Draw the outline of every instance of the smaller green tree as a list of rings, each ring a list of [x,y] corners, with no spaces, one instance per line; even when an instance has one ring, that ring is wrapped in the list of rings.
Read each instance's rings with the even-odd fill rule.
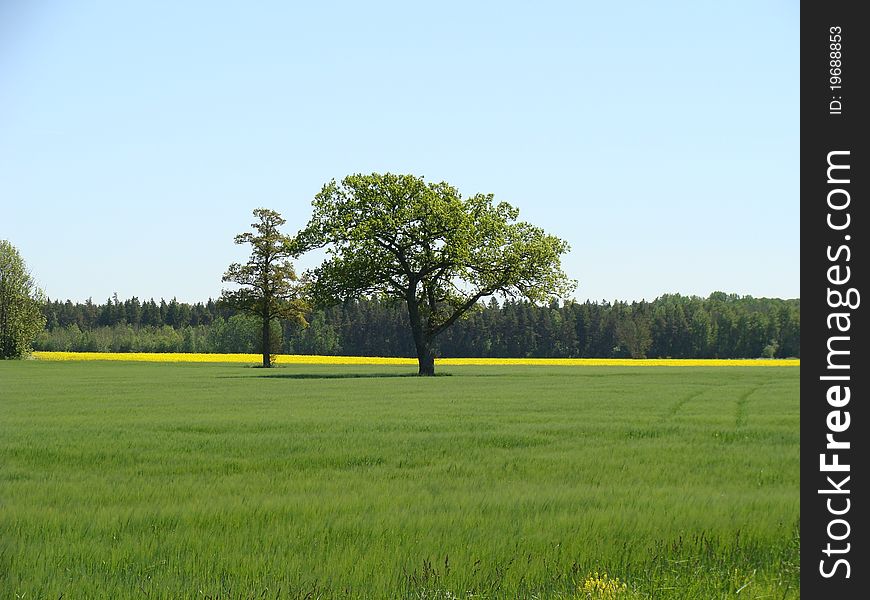
[[[252,244],[251,257],[246,264],[231,263],[221,281],[237,284],[241,288],[233,290],[222,290],[221,303],[234,309],[256,316],[259,320],[261,328],[262,367],[272,367],[274,348],[273,343],[272,322],[284,319],[305,325],[304,313],[307,309],[306,303],[300,298],[298,278],[289,259],[294,255],[291,237],[280,233],[279,228],[286,222],[278,212],[260,207],[252,212],[258,220],[251,225],[254,231],[240,234],[235,237],[235,244]]]
[[[646,354],[652,345],[652,337],[649,322],[644,315],[638,314],[630,308],[624,308],[614,307],[613,311],[616,322],[614,330],[614,337],[618,347],[627,352],[631,358],[639,359],[646,358]]]
[[[44,329],[46,320],[41,310],[44,301],[44,294],[36,285],[17,249],[8,240],[0,240],[0,358],[5,359],[22,357],[30,353],[33,340]]]

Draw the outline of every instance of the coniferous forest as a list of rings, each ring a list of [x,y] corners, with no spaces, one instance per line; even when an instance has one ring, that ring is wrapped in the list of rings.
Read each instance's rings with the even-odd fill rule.
[[[437,355],[447,357],[756,358],[800,357],[800,300],[760,298],[715,292],[706,298],[668,294],[649,302],[570,302],[545,306],[513,301],[483,303],[437,338]],[[116,295],[102,304],[49,300],[45,305],[46,329],[37,338],[33,349],[54,351],[256,353],[260,351],[261,328],[256,318],[240,314],[215,302],[141,301],[135,297],[122,301]],[[273,349],[277,353],[366,356],[416,356],[404,305],[366,297],[307,314],[308,327],[289,322],[274,324]]]

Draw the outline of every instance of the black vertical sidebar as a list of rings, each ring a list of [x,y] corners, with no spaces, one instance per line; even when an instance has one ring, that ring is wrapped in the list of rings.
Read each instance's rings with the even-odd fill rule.
[[[866,57],[870,21],[858,19],[859,2],[803,2],[801,13],[801,117],[801,162],[800,166],[802,343],[801,366],[801,594],[807,598],[865,599],[870,591],[870,534],[866,527],[870,498],[870,474],[866,468],[870,445],[870,410],[870,365],[865,348],[870,342],[866,324],[870,301],[870,291],[863,282],[870,281],[870,267],[866,251],[870,227],[868,219],[868,166],[866,114],[870,109],[865,89],[870,70]]]

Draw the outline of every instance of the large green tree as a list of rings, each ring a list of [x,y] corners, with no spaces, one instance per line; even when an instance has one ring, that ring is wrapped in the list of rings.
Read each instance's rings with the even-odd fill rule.
[[[42,291],[37,287],[17,249],[8,240],[0,240],[0,358],[5,359],[22,357],[30,352],[32,342],[38,333],[43,330],[46,320],[40,309],[45,300]]]
[[[298,279],[290,260],[293,254],[293,239],[281,233],[278,228],[286,223],[278,212],[260,207],[252,212],[258,220],[250,226],[255,230],[235,236],[235,244],[251,244],[251,256],[246,264],[234,263],[229,266],[221,281],[237,284],[239,289],[222,291],[221,302],[237,310],[254,315],[260,320],[262,341],[262,367],[272,367],[273,342],[277,341],[272,331],[272,323],[284,319],[304,324],[305,303],[299,296]]]
[[[567,294],[574,286],[561,270],[559,257],[569,250],[566,242],[528,223],[517,221],[518,210],[505,202],[495,203],[492,194],[478,194],[463,199],[457,189],[446,183],[429,183],[413,175],[357,174],[326,184],[313,202],[313,216],[296,238],[300,251],[326,247],[327,259],[309,273],[312,296],[317,304],[324,305],[363,295],[383,295],[406,303],[421,375],[434,375],[435,338],[488,295],[522,296],[539,303]]]

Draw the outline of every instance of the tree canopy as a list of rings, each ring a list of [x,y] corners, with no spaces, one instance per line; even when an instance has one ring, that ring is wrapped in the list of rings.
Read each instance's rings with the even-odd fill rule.
[[[446,183],[428,183],[416,175],[372,174],[349,175],[339,183],[329,182],[314,199],[312,219],[296,238],[298,252],[325,246],[328,258],[309,273],[312,297],[317,305],[328,305],[363,295],[381,295],[406,303],[421,376],[434,374],[434,339],[487,296],[523,297],[534,302],[546,302],[569,293],[574,285],[561,270],[560,257],[570,249],[566,242],[528,223],[517,220],[519,211],[505,202],[495,203],[493,194],[477,194],[464,199],[456,188]]]
[[[45,325],[45,318],[42,313],[43,295],[28,272],[25,264],[17,249],[8,240],[0,240],[0,358],[19,358],[29,353],[33,340]]]
[[[574,302],[535,304],[523,299],[483,303],[436,338],[438,356],[500,358],[622,358],[644,356],[651,358],[757,358],[771,355],[776,358],[800,357],[800,299],[757,298],[717,292],[706,298],[668,294],[652,301]],[[259,353],[261,348],[261,327],[257,317],[211,301],[189,304],[172,299],[140,301],[135,297],[124,300],[109,298],[103,303],[48,300],[43,307],[47,327],[32,344],[36,351]],[[282,353],[293,354],[405,357],[416,355],[404,303],[376,297],[363,297],[306,312],[307,327],[284,319]]]
[[[286,222],[278,212],[260,207],[252,212],[258,220],[250,226],[255,230],[235,236],[235,244],[248,244],[252,246],[250,258],[246,264],[231,263],[221,281],[234,283],[242,287],[234,290],[222,290],[220,302],[237,310],[251,314],[260,319],[262,335],[262,353],[263,367],[272,367],[272,354],[280,345],[280,338],[272,333],[273,322],[283,319],[304,323],[305,303],[299,298],[297,276],[289,259],[293,253],[293,241],[291,237],[280,233],[279,228]]]

